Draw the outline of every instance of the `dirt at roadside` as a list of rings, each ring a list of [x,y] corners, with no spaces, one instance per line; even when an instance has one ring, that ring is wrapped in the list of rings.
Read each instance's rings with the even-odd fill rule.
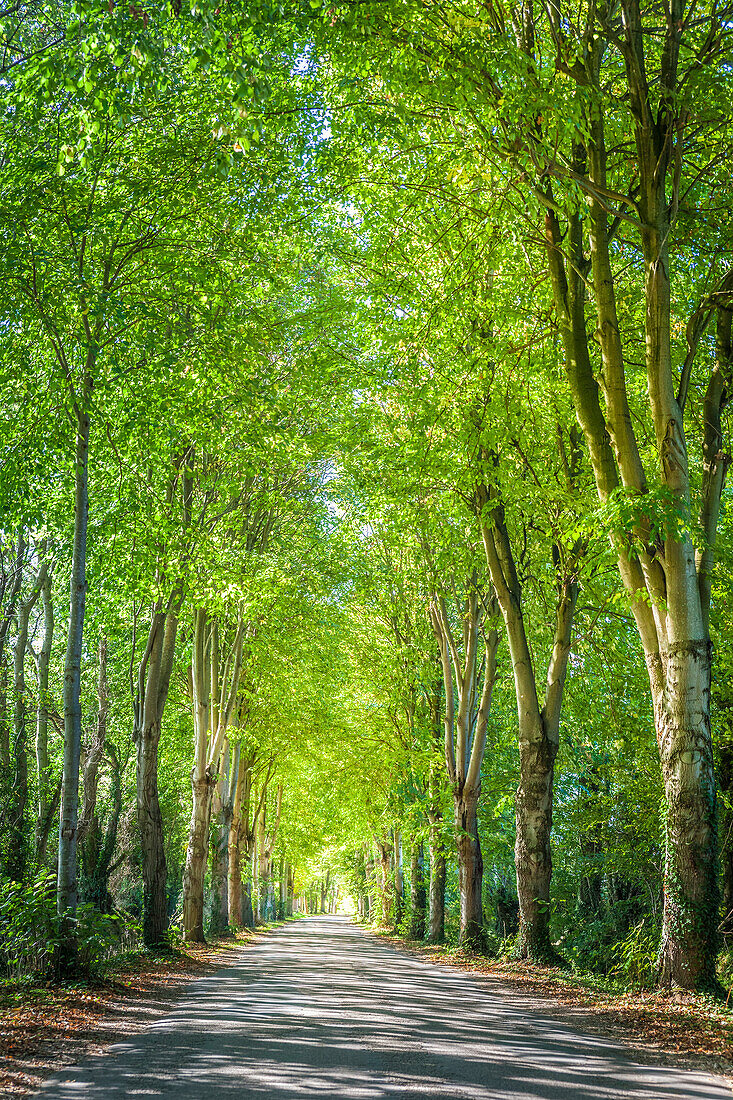
[[[692,994],[670,992],[616,993],[584,985],[582,978],[574,978],[558,970],[531,966],[525,963],[476,957],[441,946],[426,945],[379,932],[379,937],[411,956],[479,976],[483,984],[505,997],[516,998],[515,1003],[593,1034],[622,1043],[632,1048],[635,1060],[642,1063],[697,1069],[722,1076],[733,1092],[733,995],[726,1005]]]
[[[88,988],[49,986],[12,994],[0,992],[0,1096],[17,1097],[29,1095],[62,1066],[74,1063],[125,1036],[133,1034],[171,1010],[187,982],[211,973],[231,960],[232,949],[242,946],[245,940],[226,940],[213,945],[188,945],[179,956],[154,958],[136,957],[101,982]]]

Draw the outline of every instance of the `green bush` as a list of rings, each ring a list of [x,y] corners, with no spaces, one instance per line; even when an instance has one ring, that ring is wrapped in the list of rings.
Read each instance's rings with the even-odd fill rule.
[[[103,914],[91,904],[78,906],[76,920],[77,948],[80,968],[92,974],[98,973],[108,959],[138,947],[142,929],[121,914]]]
[[[0,967],[6,979],[17,980],[26,977],[47,978],[53,970],[60,939],[59,925],[55,902],[55,879],[47,873],[39,876],[30,884],[22,884],[9,880],[0,880]]]
[[[612,949],[615,961],[611,973],[631,985],[639,987],[651,987],[655,982],[658,968],[657,961],[660,936],[660,929],[643,918],[628,934],[625,938]]]
[[[46,872],[27,885],[5,880],[0,881],[0,976],[10,981],[49,979],[56,973],[61,942],[60,922],[56,912],[55,879]],[[77,961],[81,971],[92,974],[98,973],[109,958],[137,948],[140,940],[140,929],[126,917],[118,914],[103,914],[90,903],[78,906],[75,923]]]

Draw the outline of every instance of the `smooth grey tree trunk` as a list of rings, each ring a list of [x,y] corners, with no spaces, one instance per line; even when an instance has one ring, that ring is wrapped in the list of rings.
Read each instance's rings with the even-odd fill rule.
[[[415,842],[412,847],[411,860],[411,916],[410,937],[417,940],[424,940],[426,932],[426,912],[427,898],[425,876],[425,865],[424,848],[422,842]]]
[[[73,924],[78,901],[77,860],[77,839],[80,759],[82,724],[81,701],[81,662],[85,613],[87,533],[89,508],[88,477],[90,418],[85,403],[77,408],[75,471],[75,501],[74,534],[70,582],[70,609],[64,672],[64,748],[59,833],[57,896],[57,908],[62,921],[62,969],[75,967],[76,948]]]
[[[36,815],[36,862],[38,867],[45,866],[47,843],[51,826],[49,810],[52,802],[51,779],[48,745],[49,713],[50,706],[49,687],[49,673],[54,631],[54,617],[51,574],[48,570],[41,590],[44,614],[43,623],[43,637],[37,658],[37,686],[38,692],[36,722],[36,768],[38,785]]]

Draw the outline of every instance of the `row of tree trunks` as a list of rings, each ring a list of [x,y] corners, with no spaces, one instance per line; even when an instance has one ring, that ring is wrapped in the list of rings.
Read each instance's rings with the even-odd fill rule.
[[[29,711],[25,670],[25,660],[28,647],[30,619],[31,613],[48,578],[48,564],[43,560],[28,595],[17,602],[17,628],[14,647],[13,674],[13,746],[12,757],[13,777],[12,788],[7,802],[8,844],[5,874],[19,882],[24,880],[31,857],[28,841],[27,812],[28,806],[28,735]]]
[[[136,807],[142,859],[141,868],[143,883],[143,939],[146,947],[158,949],[167,946],[168,920],[164,834],[158,787],[158,756],[164,711],[170,686],[180,614],[184,597],[184,581],[171,582],[161,569],[157,576],[159,591],[168,592],[167,598],[160,597],[153,606],[144,650],[138,665],[135,683],[131,685],[133,700],[133,739],[136,749]],[[193,485],[193,449],[188,447],[175,458],[166,490],[166,507],[171,512],[180,504],[184,538],[191,527]]]
[[[79,780],[82,725],[81,698],[81,668],[87,583],[86,578],[87,538],[89,507],[88,476],[89,472],[90,408],[96,351],[90,350],[81,393],[77,395],[69,381],[70,396],[75,420],[75,494],[74,531],[70,583],[70,604],[64,672],[64,746],[59,831],[57,886],[57,907],[61,922],[60,964],[62,971],[75,969],[77,960],[74,922],[78,901],[77,859]],[[68,366],[63,363],[69,377]]]
[[[488,568],[505,626],[515,682],[519,749],[520,777],[515,806],[516,833],[515,860],[520,916],[518,951],[519,957],[545,963],[558,961],[550,937],[552,859],[551,840],[555,759],[559,745],[562,700],[571,646],[571,634],[578,589],[576,562],[579,548],[568,554],[553,545],[553,564],[557,578],[557,598],[554,630],[544,700],[540,702],[534,663],[525,628],[522,591],[506,521],[503,502],[494,486],[481,481],[477,489],[477,507]],[[576,444],[567,475],[572,487],[577,459]],[[498,459],[482,451],[483,463],[496,467]]]
[[[440,654],[444,685],[445,762],[454,802],[455,828],[458,851],[460,907],[460,944],[469,949],[481,949],[484,939],[481,889],[483,866],[478,830],[477,811],[481,786],[481,767],[485,749],[489,711],[497,667],[496,659],[499,637],[495,622],[497,612],[495,598],[479,593],[476,574],[466,577],[463,604],[455,609],[455,632],[445,599],[436,593],[431,600],[430,617]],[[483,684],[479,683],[481,666],[479,649],[483,649]]]
[[[730,314],[733,303],[733,269],[718,268],[719,285],[695,304],[679,341],[672,325],[672,279],[681,267],[673,262],[674,227],[688,177],[699,180],[705,169],[690,160],[689,144],[682,140],[690,120],[683,94],[686,77],[682,61],[695,47],[683,5],[668,5],[662,24],[636,0],[621,0],[621,35],[604,9],[590,6],[584,36],[592,45],[583,61],[564,70],[596,103],[570,148],[548,160],[541,120],[535,118],[521,140],[535,142],[537,176],[532,183],[545,208],[544,236],[556,315],[571,396],[587,447],[601,504],[622,491],[641,503],[625,528],[610,537],[645,656],[665,794],[665,837],[664,908],[659,979],[690,990],[714,986],[719,938],[719,896],[716,794],[710,721],[710,580],[714,564],[721,495],[729,459],[724,449],[721,416],[733,378]],[[646,400],[631,416],[624,351],[631,337],[620,322],[617,274],[611,260],[611,245],[620,221],[637,241],[644,264],[638,280],[638,299],[644,305]],[[608,203],[604,99],[609,94],[602,62],[615,53],[632,122],[634,144],[620,164],[614,147],[615,197]],[[708,371],[703,418],[685,425],[685,406],[695,358],[712,317],[717,323],[715,356]],[[653,526],[645,461],[652,437],[656,453],[649,465],[652,484],[659,483],[682,515],[698,515],[702,536],[693,535],[694,523],[681,530],[676,519]],[[538,76],[533,8],[528,5],[517,32],[518,48],[527,55],[527,80]],[[558,164],[572,163],[575,186],[585,193],[588,205],[557,198],[552,180]],[[567,47],[567,26],[562,4],[547,8],[559,56]],[[699,487],[691,471],[688,437],[697,433],[704,471]],[[725,27],[724,14],[711,15],[707,40],[715,42]],[[602,373],[595,368],[591,340],[601,347]],[[585,303],[592,288],[594,321],[589,325]]]
[[[235,632],[223,664],[221,660],[219,624],[217,620],[210,620],[204,608],[194,612],[194,632],[191,674],[194,727],[195,758],[192,773],[192,812],[183,883],[183,937],[187,942],[204,942],[204,886],[208,852],[213,793],[216,786],[228,729],[237,699],[241,674],[245,627],[240,613]],[[225,893],[219,876],[219,903],[223,905]],[[228,858],[228,846],[220,855],[223,861]]]
[[[81,893],[85,901],[93,904],[102,912],[111,912],[112,901],[107,887],[117,838],[118,825],[122,806],[121,771],[117,755],[113,747],[107,740],[109,705],[107,671],[107,640],[104,636],[100,642],[98,657],[98,710],[96,728],[90,744],[86,746],[83,767],[83,798],[81,818],[79,824],[79,848],[81,859]],[[112,805],[104,828],[101,822],[97,802],[98,784],[101,765],[105,756],[110,760]]]

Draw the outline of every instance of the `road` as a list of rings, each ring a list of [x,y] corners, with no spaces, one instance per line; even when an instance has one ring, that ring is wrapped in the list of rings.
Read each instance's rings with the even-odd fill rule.
[[[338,918],[321,917],[290,923],[244,947],[234,963],[190,985],[173,1012],[133,1037],[76,1067],[67,1067],[41,1089],[38,1100],[125,1100],[136,1097],[176,1100],[299,1100],[303,1098],[362,1100],[436,1098],[470,1100],[614,1100],[631,1097],[641,1100],[732,1100],[724,1083],[704,1074],[634,1064],[632,1053],[604,1039],[590,1036],[524,1007],[517,994],[498,995],[473,977],[411,958]]]

